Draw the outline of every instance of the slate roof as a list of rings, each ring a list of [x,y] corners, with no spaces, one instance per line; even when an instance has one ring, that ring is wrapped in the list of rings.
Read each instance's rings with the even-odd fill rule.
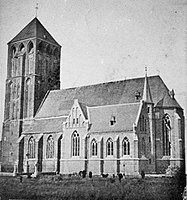
[[[24,131],[24,135],[26,133],[53,133],[62,132],[63,130],[63,121],[64,123],[66,119],[65,117],[63,118],[57,118],[45,119],[41,119],[33,120],[28,129]]]
[[[34,18],[31,22],[20,31],[8,44],[11,43],[21,40],[32,38],[36,38],[45,39],[45,40],[50,42],[58,46],[60,46],[50,34],[41,23],[37,18]]]
[[[60,116],[68,114],[73,104],[74,99],[79,99],[77,100],[85,105],[101,106],[104,105],[110,105],[132,103],[136,103],[137,101],[135,97],[136,92],[139,92],[141,97],[139,101],[142,99],[143,94],[145,77],[141,77],[143,78],[138,78],[104,83],[79,87],[57,90],[50,91],[49,93],[36,115],[36,117],[45,117]],[[152,76],[148,77],[150,90],[152,98],[152,100],[155,105],[162,100],[166,96],[171,100],[167,100],[168,106],[177,108],[181,108],[175,99],[172,101],[170,96],[167,96],[169,93],[168,89],[160,77],[161,76]]]
[[[131,104],[127,104],[115,105],[106,106],[92,107],[88,108],[90,117],[89,122],[91,123],[91,127],[90,132],[100,132],[121,131],[132,131],[133,129],[133,124],[135,123],[137,115],[140,105],[140,103],[135,103]],[[116,123],[112,126],[110,125],[111,117],[114,116],[115,118]]]
[[[170,97],[169,93],[166,93],[162,99],[158,102],[156,106],[158,107],[171,108],[179,108],[180,106],[176,100]]]

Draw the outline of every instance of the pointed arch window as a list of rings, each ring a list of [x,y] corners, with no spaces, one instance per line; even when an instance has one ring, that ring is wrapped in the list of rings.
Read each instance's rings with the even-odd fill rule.
[[[107,141],[106,145],[107,149],[107,156],[112,156],[113,154],[113,142],[111,138],[110,137]]]
[[[47,140],[46,151],[46,158],[54,158],[54,140],[52,136],[50,135]]]
[[[72,156],[79,156],[80,154],[80,138],[79,134],[75,131],[72,136]]]
[[[127,137],[125,137],[122,143],[122,147],[123,149],[122,148],[123,155],[130,155],[130,143]]]
[[[35,138],[34,140],[33,136],[29,139],[28,144],[28,158],[30,159],[35,158]]]
[[[94,138],[91,143],[91,155],[93,156],[97,156],[97,142]]]
[[[25,50],[25,46],[23,44],[22,42],[19,48],[19,52],[23,53]]]
[[[34,49],[34,47],[33,42],[30,42],[28,46],[28,52],[29,54],[33,53]]]
[[[170,156],[171,154],[171,140],[170,136],[171,126],[171,122],[170,118],[168,114],[165,114],[162,120],[162,129],[163,145],[163,155],[166,156]]]
[[[28,59],[28,69],[26,70],[26,74],[30,74],[33,73],[34,69],[34,47],[33,42],[30,41],[28,45],[28,54],[29,52]]]
[[[12,61],[11,75],[12,77],[16,75],[16,57],[17,59],[16,52],[16,48],[14,45],[11,50],[11,59],[12,57],[11,63]]]
[[[30,79],[28,78],[26,82],[25,91],[25,117],[28,117],[29,111],[29,100],[30,96],[29,92],[30,88]]]
[[[16,54],[16,47],[14,45],[12,48],[12,58],[14,58]]]
[[[145,131],[146,133],[147,125],[147,121],[145,116],[143,115],[141,115],[140,118],[140,131]]]

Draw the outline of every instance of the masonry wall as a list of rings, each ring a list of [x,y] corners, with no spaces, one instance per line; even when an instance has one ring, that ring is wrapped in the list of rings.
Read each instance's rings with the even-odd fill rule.
[[[91,133],[88,142],[88,154],[89,160],[88,167],[88,171],[92,171],[94,175],[106,174],[110,174],[110,175],[119,173],[123,173],[127,175],[134,175],[138,174],[139,170],[138,163],[138,152],[137,154],[138,145],[136,141],[136,135],[132,132],[127,132],[123,131],[125,132],[119,132],[97,133]],[[123,155],[122,152],[122,142],[125,137],[129,138],[130,146],[130,155]],[[94,138],[98,143],[98,155],[96,156],[92,156],[91,153],[91,143]],[[111,138],[113,142],[113,155],[109,156],[107,156],[107,148],[106,143],[109,138]]]
[[[72,128],[68,128],[64,129],[64,136],[62,140],[61,147],[61,152],[60,169],[60,173],[65,174],[74,173],[78,173],[79,171],[86,170],[87,154],[86,148],[87,150],[86,142],[86,138],[87,134],[86,127],[70,127]],[[80,155],[78,156],[73,156],[72,153],[72,135],[74,132],[76,130],[80,137]]]

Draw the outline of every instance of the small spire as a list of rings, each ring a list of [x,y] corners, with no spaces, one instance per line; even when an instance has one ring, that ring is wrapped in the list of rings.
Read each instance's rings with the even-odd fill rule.
[[[147,78],[147,67],[145,67],[145,75]]]
[[[148,103],[152,103],[152,99],[150,89],[148,82],[147,71],[147,67],[145,67],[145,78],[144,85],[143,96],[142,100],[143,100]]]
[[[38,3],[36,3],[35,12],[35,16],[37,19],[38,9]]]

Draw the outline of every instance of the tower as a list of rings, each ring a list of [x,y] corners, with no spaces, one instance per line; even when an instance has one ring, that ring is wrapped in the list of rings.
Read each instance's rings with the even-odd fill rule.
[[[20,149],[17,142],[16,142],[21,135],[24,123],[24,121],[28,121],[34,117],[47,91],[55,89],[60,89],[60,55],[61,47],[54,39],[36,17],[31,22],[16,35],[8,44],[7,78],[6,81],[5,106],[2,139],[2,153],[1,158],[2,166],[2,170],[12,170],[15,161],[20,160],[18,157]]]

